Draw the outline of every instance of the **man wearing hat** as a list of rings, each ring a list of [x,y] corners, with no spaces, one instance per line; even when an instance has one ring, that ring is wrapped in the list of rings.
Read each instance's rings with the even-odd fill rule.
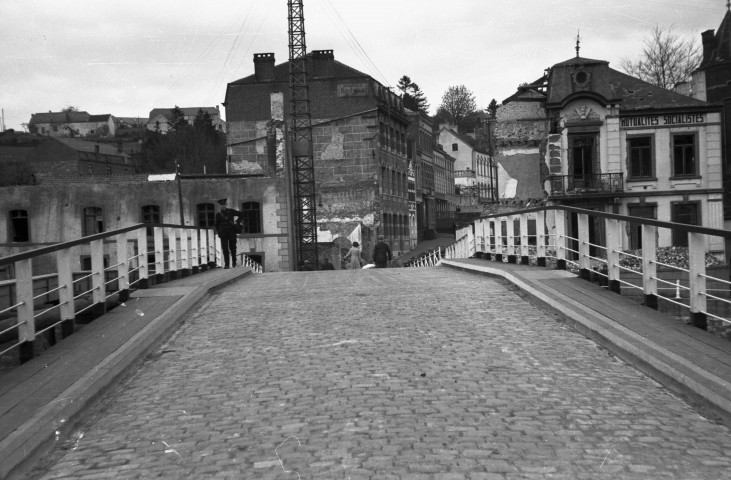
[[[216,213],[214,227],[215,231],[221,240],[222,251],[224,260],[224,269],[228,269],[230,265],[236,268],[236,245],[237,241],[236,232],[236,226],[241,224],[243,220],[243,213],[233,209],[227,208],[227,198],[216,200],[220,207],[220,211]],[[235,217],[238,217],[238,221],[234,222]]]
[[[375,245],[373,253],[373,260],[377,268],[386,268],[388,262],[392,260],[392,253],[390,248],[388,244],[384,241],[384,236],[379,234],[378,239],[378,243]]]

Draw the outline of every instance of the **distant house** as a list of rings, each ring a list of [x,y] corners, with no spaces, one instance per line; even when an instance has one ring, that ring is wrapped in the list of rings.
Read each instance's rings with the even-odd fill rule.
[[[72,175],[98,175],[129,174],[136,172],[130,155],[123,152],[119,145],[92,142],[80,139],[72,138],[57,137],[46,139],[26,155],[26,160],[35,172],[39,173],[63,176]]]
[[[116,125],[114,117],[110,114],[92,115],[84,111],[52,112],[46,113],[38,113],[32,114],[28,126],[30,132],[36,134],[55,137],[115,137]]]
[[[174,108],[157,108],[150,111],[149,118],[147,122],[147,129],[153,131],[158,131],[162,133],[167,133],[171,123]],[[225,132],[225,122],[221,118],[218,106],[214,107],[192,107],[180,108],[184,115],[185,120],[192,125],[199,111],[203,111],[211,116],[212,123],[217,131]]]

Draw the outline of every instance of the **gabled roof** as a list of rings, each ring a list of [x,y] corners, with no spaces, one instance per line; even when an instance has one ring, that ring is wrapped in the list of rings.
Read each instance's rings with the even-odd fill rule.
[[[477,140],[467,135],[462,134],[449,127],[445,126],[444,127],[440,127],[439,132],[445,131],[457,138],[468,145],[474,150],[480,153],[487,154],[487,152],[485,152],[476,146]]]
[[[371,76],[331,58],[332,67],[329,71],[329,76],[341,78],[356,77],[369,77]],[[289,60],[274,66],[273,82],[289,82]],[[255,74],[251,75],[229,83],[229,85],[234,85],[253,84],[260,83]],[[311,52],[306,55],[306,70],[311,74],[313,63],[312,53]],[[312,78],[318,78],[313,76]]]
[[[90,115],[88,121],[91,122],[107,122],[113,116],[110,114],[102,114],[100,115]]]
[[[623,111],[630,110],[662,109],[677,108],[707,107],[711,104],[656,86],[616,70],[609,68],[609,81],[612,88],[622,100],[620,107]]]
[[[39,124],[68,123],[83,123],[89,121],[90,114],[85,111],[77,112],[79,111],[73,111],[71,112],[59,112],[37,113],[31,114],[30,125]]]
[[[704,54],[704,58],[698,69],[702,69],[712,64],[731,61],[731,11],[727,11],[714,37],[714,43],[713,48],[708,55]],[[704,43],[705,41],[705,32],[704,35]]]
[[[79,152],[84,152],[95,153],[98,145],[99,153],[107,155],[123,157],[128,155],[118,151],[118,146],[106,143],[92,142],[76,138],[62,137],[49,137],[49,140],[55,140],[60,142]]]

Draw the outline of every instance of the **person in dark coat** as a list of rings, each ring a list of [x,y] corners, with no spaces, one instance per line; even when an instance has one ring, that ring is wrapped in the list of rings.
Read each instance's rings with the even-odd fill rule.
[[[378,241],[374,248],[373,254],[373,258],[376,268],[386,268],[388,262],[392,260],[392,253],[389,245],[385,243],[383,234],[378,236]]]
[[[243,220],[243,213],[234,209],[227,208],[227,199],[220,199],[216,202],[221,206],[220,211],[216,213],[214,227],[216,234],[220,237],[224,263],[224,269],[228,269],[230,265],[236,268],[236,245],[237,241],[236,230],[236,226],[241,224]],[[236,222],[233,220],[238,217]]]

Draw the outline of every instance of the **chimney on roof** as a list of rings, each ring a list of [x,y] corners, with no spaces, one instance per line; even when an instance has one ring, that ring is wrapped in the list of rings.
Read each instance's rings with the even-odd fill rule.
[[[313,50],[312,55],[312,73],[313,77],[333,77],[334,54],[333,50]]]
[[[275,60],[274,53],[259,53],[254,55],[255,74],[257,81],[263,82],[264,81],[270,81],[274,80],[274,70]]]
[[[701,64],[705,64],[710,61],[714,50],[716,45],[715,38],[715,33],[713,29],[710,29],[701,33],[702,38],[703,58]]]

